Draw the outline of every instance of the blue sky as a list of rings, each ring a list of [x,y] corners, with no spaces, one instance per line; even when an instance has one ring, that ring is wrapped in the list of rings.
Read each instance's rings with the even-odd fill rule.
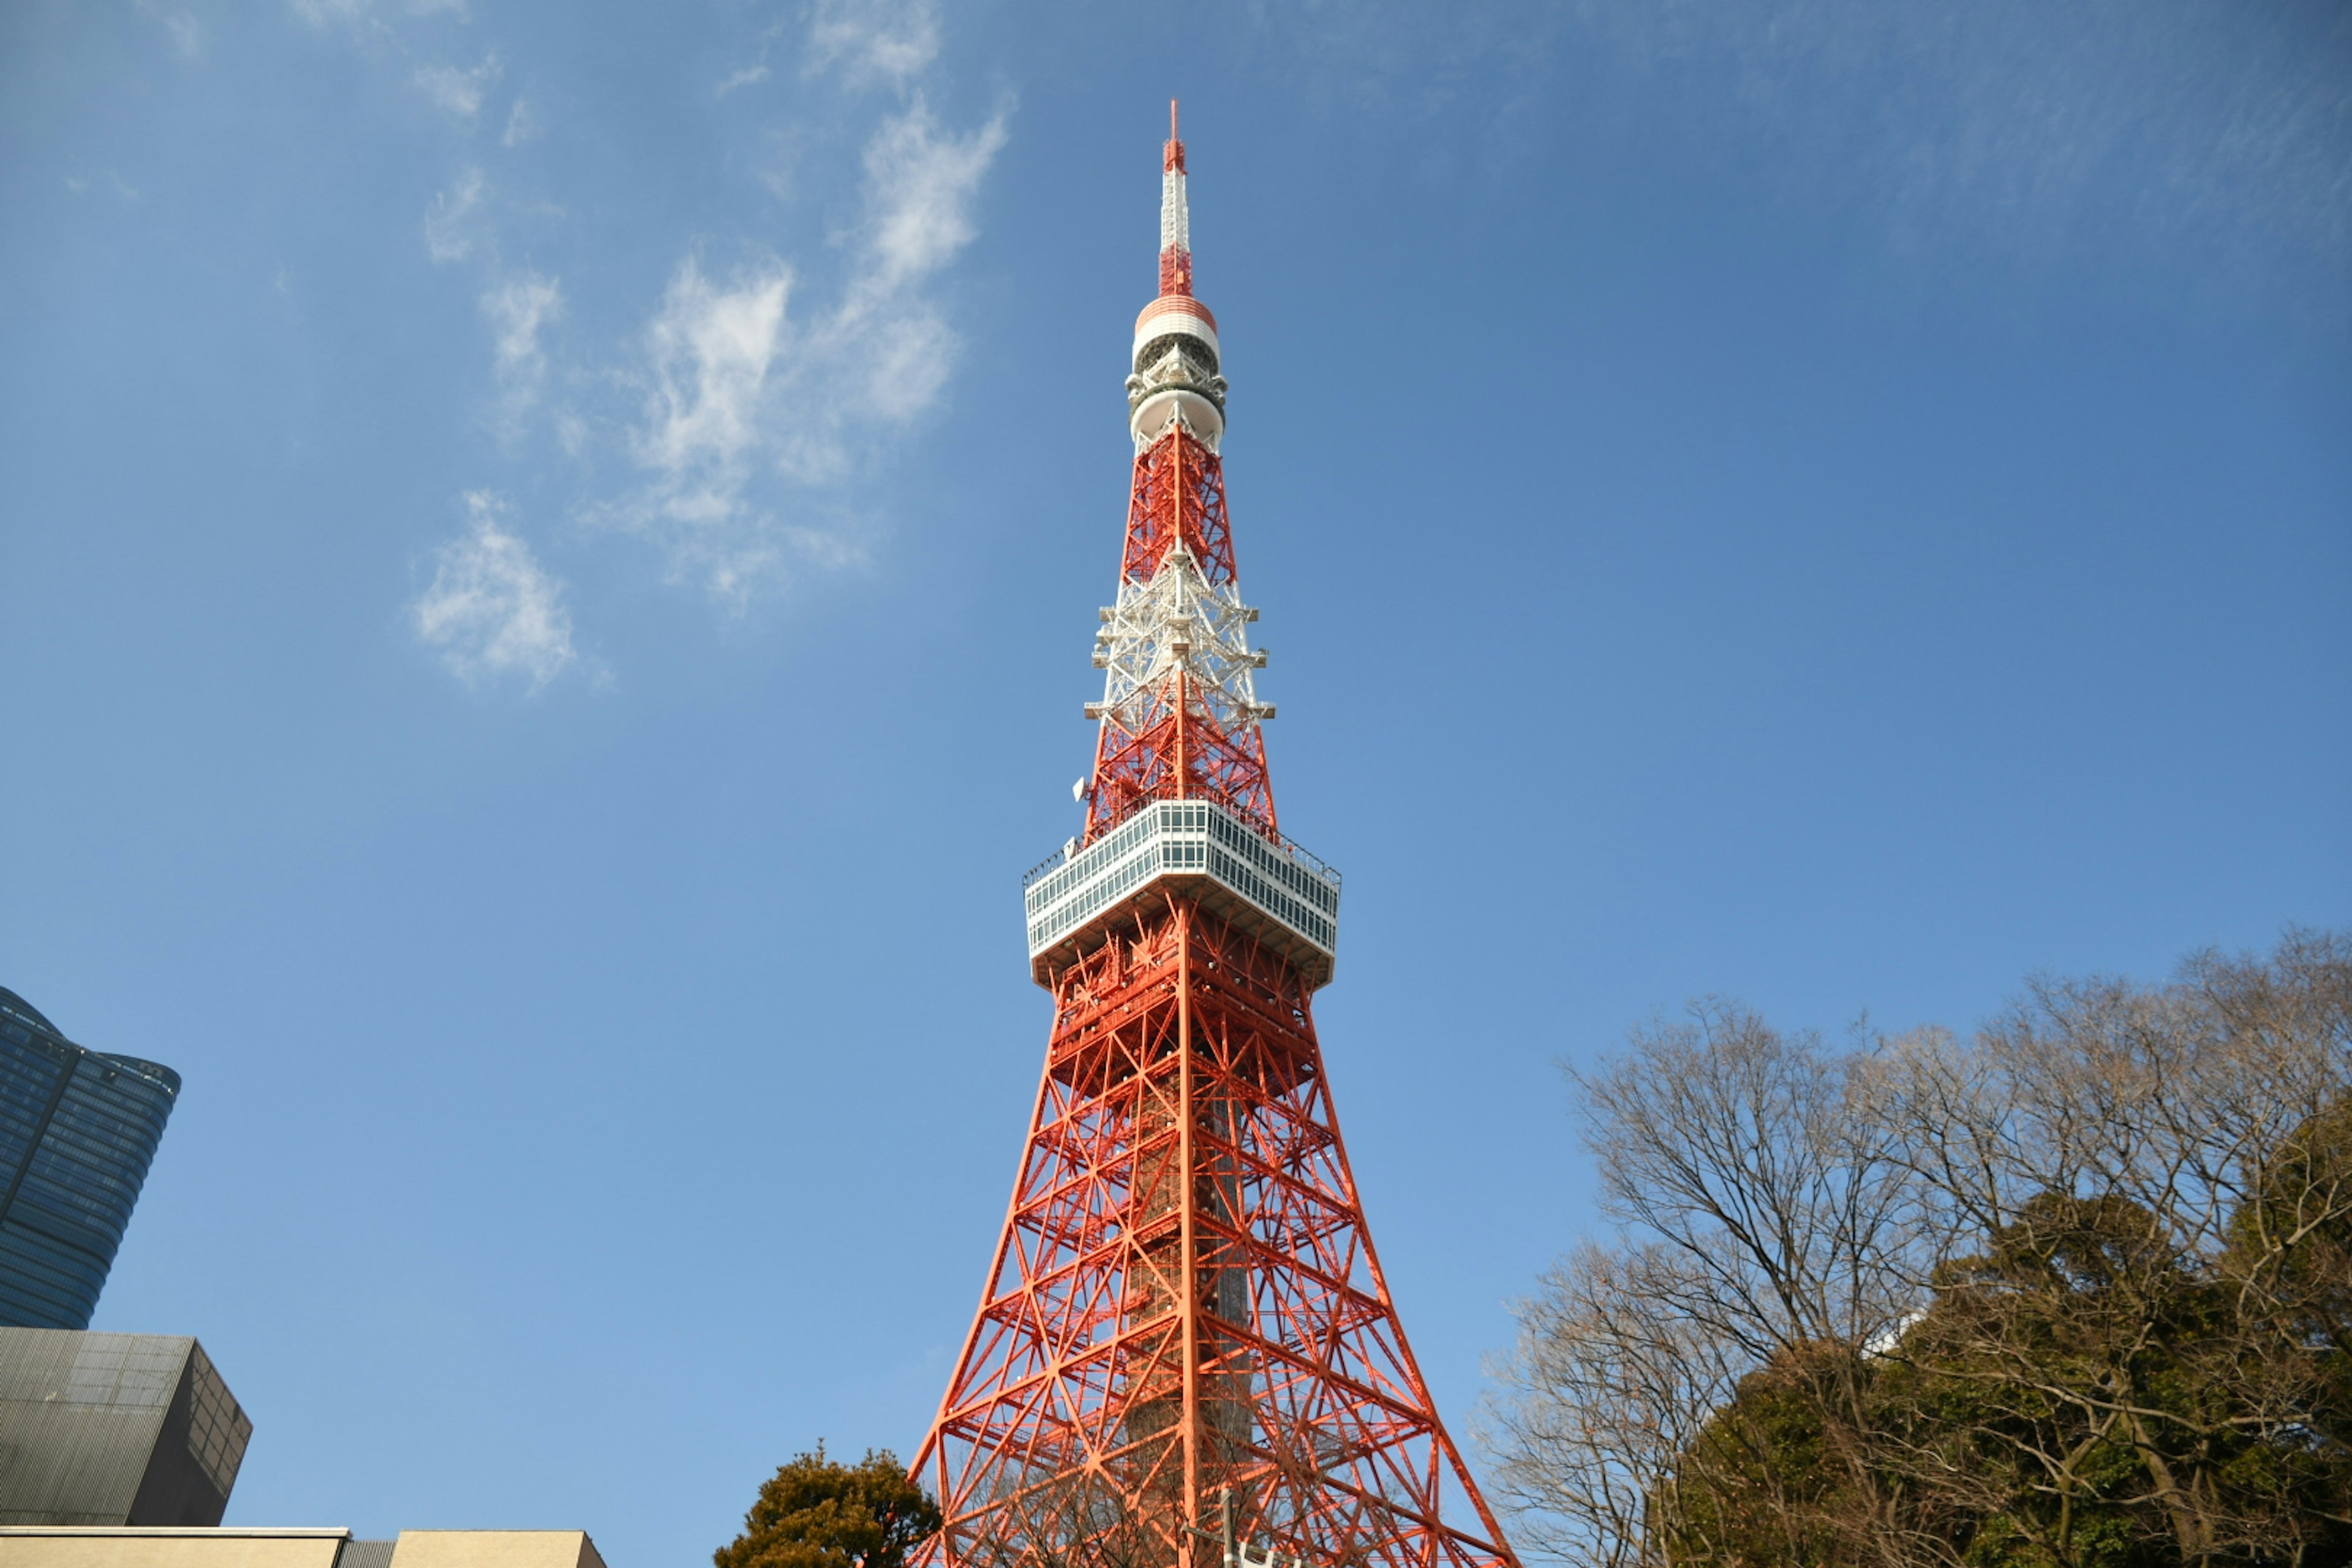
[[[2162,974],[2187,951],[2352,920],[2352,26],[2320,4],[1600,0],[1546,5],[968,4],[33,3],[0,15],[0,976],[85,1044],[170,1062],[187,1080],[98,1326],[200,1334],[258,1424],[232,1522],[587,1527],[617,1568],[701,1561],[788,1454],[917,1442],[982,1282],[1049,1019],[1022,961],[1016,878],[1073,829],[1096,607],[1112,592],[1128,460],[1120,362],[1152,280],[1166,98],[1184,99],[1200,293],[1219,312],[1234,394],[1226,456],[1242,574],[1274,658],[1262,680],[1284,826],[1348,875],[1339,974],[1318,1015],[1372,1227],[1441,1405],[1466,1429],[1516,1295],[1593,1219],[1556,1063],[1601,1054],[1654,1010],[1719,993],[1824,1031],[1982,1020],[2036,970]]]

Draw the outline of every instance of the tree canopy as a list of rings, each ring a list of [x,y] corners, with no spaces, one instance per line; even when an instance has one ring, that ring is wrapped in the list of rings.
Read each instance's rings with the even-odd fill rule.
[[[1619,1240],[1571,1254],[1522,1308],[1522,1332],[1492,1425],[1506,1486],[1533,1538],[1578,1563],[2096,1568],[2236,1563],[2326,1568],[2352,1563],[2352,941],[2294,931],[2266,959],[2194,958],[2170,984],[2042,981],[2005,1016],[1967,1041],[1934,1028],[1833,1050],[1727,1005],[1638,1032],[1623,1057],[1577,1080]]]
[[[715,1568],[904,1568],[908,1552],[940,1527],[940,1511],[890,1452],[869,1450],[857,1465],[845,1465],[828,1458],[821,1443],[815,1450],[795,1456],[761,1487],[737,1540],[714,1552]]]

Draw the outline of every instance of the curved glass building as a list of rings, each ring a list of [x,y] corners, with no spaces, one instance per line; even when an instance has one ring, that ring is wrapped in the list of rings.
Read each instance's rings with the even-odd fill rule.
[[[72,1330],[87,1329],[182,1082],[174,1070],[145,1060],[89,1051],[69,1041],[37,1010],[12,992],[0,987],[0,1325]]]

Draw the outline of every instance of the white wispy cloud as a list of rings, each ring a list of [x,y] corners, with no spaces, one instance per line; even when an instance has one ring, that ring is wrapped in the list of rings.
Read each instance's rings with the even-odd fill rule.
[[[784,262],[768,258],[714,282],[693,254],[682,262],[646,331],[645,398],[630,447],[646,483],[609,512],[619,522],[664,543],[675,574],[698,576],[718,598],[739,605],[796,562],[851,560],[856,548],[835,531],[778,518],[776,486],[799,487],[794,500],[848,477],[877,436],[931,407],[952,368],[959,341],[921,286],[972,238],[975,192],[1007,134],[1002,114],[963,136],[944,132],[920,98],[885,120],[864,151],[864,211],[847,278],[832,307],[794,318],[795,275]]]
[[[930,110],[920,81],[940,58],[940,20],[935,0],[812,0],[765,18],[714,90],[722,99],[801,64],[807,89],[751,133],[785,151],[803,174],[778,195],[796,205],[854,186],[854,216],[823,214],[825,245],[794,256],[704,235],[689,241],[617,361],[589,347],[586,332],[555,331],[571,308],[566,278],[513,263],[523,251],[518,223],[562,216],[508,151],[541,134],[534,97],[504,85],[530,72],[504,47],[473,56],[457,36],[416,22],[440,0],[287,0],[314,25],[340,29],[463,130],[465,149],[422,215],[428,259],[472,270],[493,385],[483,421],[511,459],[540,437],[585,486],[575,519],[649,541],[672,580],[695,584],[722,606],[739,610],[780,585],[859,560],[869,527],[856,482],[906,425],[937,405],[961,347],[932,283],[976,236],[975,199],[1007,136],[1004,112],[966,130],[948,127]],[[576,660],[563,585],[544,571],[491,491],[467,494],[468,529],[436,553],[432,586],[410,606],[416,634],[468,681],[511,674],[541,686]],[[845,143],[837,132],[845,117],[865,134]],[[814,95],[832,101],[803,113],[798,100]],[[753,171],[774,189],[776,170]]]
[[[2352,26],[2343,5],[2242,6],[2205,0],[1979,0],[1958,7],[1944,0],[1497,0],[1475,7],[1433,7],[1406,0],[1354,0],[1348,5],[1253,6],[1252,25],[1288,56],[1310,94],[1355,98],[1358,112],[1477,127],[1482,162],[1640,126],[1736,139],[1755,176],[1805,202],[1832,205],[1876,224],[1893,248],[1943,265],[2131,248],[2206,274],[2218,263],[2283,278],[2313,258],[2340,273],[2352,260]],[[1602,117],[1595,132],[1573,125],[1538,134],[1528,117],[1554,112]]]
[[[419,67],[414,77],[416,85],[436,107],[469,124],[477,119],[488,92],[502,75],[502,67],[494,52],[471,68],[442,64]]]
[[[886,295],[938,269],[975,236],[971,203],[983,175],[1006,140],[1007,127],[1001,113],[974,133],[961,137],[944,134],[919,96],[908,110],[887,121],[866,148],[864,160],[871,206],[871,246],[876,263],[865,286]]]
[[[206,39],[203,27],[192,12],[167,9],[154,0],[138,0],[137,9],[156,20],[171,36],[184,58],[191,59],[201,58]]]
[[[544,370],[544,355],[538,337],[542,328],[561,316],[564,305],[559,279],[527,272],[502,281],[482,295],[481,307],[492,326],[497,363],[501,373],[540,372]]]
[[[624,525],[660,540],[669,554],[673,573],[699,574],[714,595],[740,605],[761,581],[782,568],[784,555],[767,514],[746,501],[745,491],[762,458],[785,441],[778,374],[787,337],[792,274],[780,261],[763,259],[722,283],[713,283],[692,255],[681,264],[645,333],[648,385],[642,419],[631,440],[634,458],[651,481],[613,513]]]
[[[790,29],[790,22],[780,20],[771,24],[759,34],[751,58],[747,64],[730,72],[719,80],[712,95],[717,99],[723,99],[734,91],[768,79],[772,73],[771,58],[777,43]]]
[[[500,139],[501,146],[510,149],[535,139],[541,133],[542,129],[528,98],[518,96],[511,107]]]
[[[365,16],[373,8],[369,0],[291,0],[291,9],[315,26],[324,26],[333,23],[350,23]]]
[[[483,293],[478,304],[491,330],[495,374],[499,388],[496,423],[503,437],[518,435],[523,416],[537,401],[547,374],[547,354],[541,337],[543,330],[562,316],[564,302],[560,279],[529,271],[500,279]]]
[[[487,179],[479,167],[467,166],[460,173],[449,189],[437,195],[425,213],[424,227],[427,253],[436,264],[462,259],[471,253],[476,240],[475,226],[488,190]]]
[[[977,233],[971,207],[981,182],[1007,137],[1002,114],[967,136],[946,135],[919,95],[906,110],[887,120],[867,146],[864,159],[868,205],[863,260],[835,318],[824,325],[824,342],[842,384],[861,393],[866,413],[887,423],[903,422],[932,405],[952,368],[958,340],[919,287],[954,257]]]
[[[766,79],[771,74],[769,67],[763,62],[735,70],[721,80],[714,90],[714,97],[722,98],[740,89],[756,84]]]
[[[434,581],[410,609],[417,637],[438,653],[446,666],[467,683],[520,677],[536,692],[576,660],[571,616],[562,601],[562,584],[541,567],[526,542],[502,525],[505,504],[490,491],[472,491],[464,498],[470,520],[467,531],[436,550]]]
[[[370,25],[380,26],[385,14],[418,16],[439,15],[466,16],[467,0],[289,0],[292,11],[315,26],[341,25],[349,26]]]
[[[898,84],[908,81],[932,63],[941,46],[934,0],[817,0],[812,10],[805,60],[810,72],[837,68],[853,82],[879,79]]]
[[[792,274],[779,263],[768,262],[740,274],[728,287],[714,286],[704,277],[698,260],[690,256],[680,267],[646,332],[655,383],[638,450],[648,465],[676,474],[730,467],[760,442],[763,396],[782,346]]]

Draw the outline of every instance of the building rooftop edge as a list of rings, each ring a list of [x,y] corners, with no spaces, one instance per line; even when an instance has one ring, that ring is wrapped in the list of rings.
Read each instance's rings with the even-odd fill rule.
[[[161,1083],[174,1100],[183,1088],[183,1079],[174,1068],[145,1058],[95,1050],[73,1041],[34,1005],[6,987],[0,987],[0,1013],[11,1013],[30,1024],[59,1044],[85,1056],[100,1059]]]
[[[56,1026],[27,1001],[6,987],[0,987],[0,1009],[16,1012],[61,1039],[65,1037]]]
[[[125,1536],[154,1538],[352,1539],[353,1531],[347,1527],[106,1526],[31,1526],[0,1525],[0,1536],[120,1538]]]

